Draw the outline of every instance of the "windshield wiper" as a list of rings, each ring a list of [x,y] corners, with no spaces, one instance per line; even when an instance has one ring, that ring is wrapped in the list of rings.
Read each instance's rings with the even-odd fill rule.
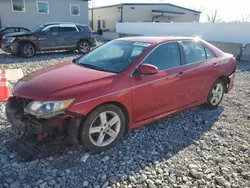
[[[85,67],[93,69],[103,71],[107,71],[97,66],[89,64],[79,64]]]

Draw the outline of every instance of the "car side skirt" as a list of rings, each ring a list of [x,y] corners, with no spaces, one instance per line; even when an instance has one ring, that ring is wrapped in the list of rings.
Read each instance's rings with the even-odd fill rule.
[[[161,119],[177,113],[180,112],[190,109],[191,109],[198,106],[203,104],[207,102],[206,101],[204,98],[204,100],[196,102],[197,103],[193,103],[187,106],[182,107],[166,113],[150,118],[137,123],[132,123],[130,126],[130,130],[137,128],[144,125],[152,123]]]

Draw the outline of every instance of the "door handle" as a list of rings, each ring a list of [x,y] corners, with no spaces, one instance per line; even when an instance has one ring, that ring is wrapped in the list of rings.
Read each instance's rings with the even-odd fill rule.
[[[213,66],[216,67],[218,66],[218,63],[214,63]]]
[[[57,33],[53,32],[52,35],[57,35]]]
[[[184,71],[183,73],[182,71],[178,73],[176,77],[181,78],[184,76]]]

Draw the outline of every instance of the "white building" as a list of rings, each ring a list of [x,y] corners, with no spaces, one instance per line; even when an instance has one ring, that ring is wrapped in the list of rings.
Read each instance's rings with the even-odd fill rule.
[[[31,29],[37,25],[49,22],[75,22],[84,24],[88,24],[88,0],[45,0],[47,1],[41,0],[0,0],[0,27],[20,26],[25,27]]]
[[[154,22],[152,21],[159,22],[199,22],[201,12],[194,10],[182,7],[168,3],[125,3],[121,4],[111,5],[109,6],[97,7],[89,9],[89,24],[95,31],[99,29],[109,30],[114,31],[116,26],[116,22]]]

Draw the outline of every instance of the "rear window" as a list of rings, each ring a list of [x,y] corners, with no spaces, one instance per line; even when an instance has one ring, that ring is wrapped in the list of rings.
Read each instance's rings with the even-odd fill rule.
[[[209,48],[204,47],[206,52],[207,59],[211,59],[215,57],[216,57],[213,53],[213,52],[208,49]]]
[[[88,26],[81,25],[77,25],[78,30],[81,31],[89,32],[90,30]]]

